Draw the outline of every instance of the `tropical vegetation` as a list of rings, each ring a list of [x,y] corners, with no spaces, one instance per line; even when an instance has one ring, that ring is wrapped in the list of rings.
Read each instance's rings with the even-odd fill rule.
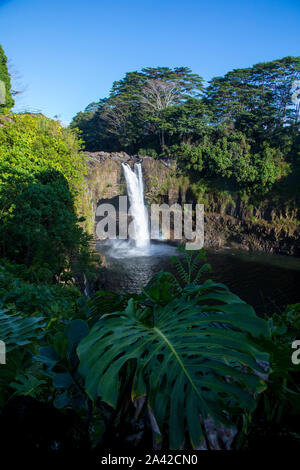
[[[137,294],[106,291],[95,283],[102,269],[91,248],[91,237],[83,230],[80,200],[85,188],[85,160],[82,138],[87,149],[122,150],[176,158],[179,164],[201,176],[219,177],[241,187],[267,189],[296,169],[299,162],[299,109],[291,103],[290,86],[299,73],[299,58],[288,58],[228,73],[225,77],[214,79],[205,91],[201,77],[184,68],[147,68],[139,72],[128,73],[124,79],[114,83],[110,97],[93,104],[75,117],[69,129],[41,115],[10,113],[13,101],[5,55],[0,48],[0,79],[5,85],[5,103],[0,105],[0,396],[1,443],[3,447],[61,454],[79,449],[94,454],[104,449],[228,449],[251,448],[253,433],[259,430],[262,417],[272,426],[285,426],[299,410],[299,368],[290,362],[291,346],[299,330],[299,304],[288,306],[285,311],[267,318],[258,317],[253,308],[223,285],[201,277],[212,269],[205,261],[205,252],[178,252],[172,272],[161,271]],[[288,438],[299,444],[299,432],[287,429]],[[87,280],[93,287],[91,295],[85,289]],[[81,138],[75,128],[82,129]]]

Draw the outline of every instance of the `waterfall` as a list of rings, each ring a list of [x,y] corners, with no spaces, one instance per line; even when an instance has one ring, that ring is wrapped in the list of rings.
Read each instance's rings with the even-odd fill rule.
[[[122,165],[126,182],[127,192],[129,198],[134,225],[135,235],[135,243],[137,248],[145,248],[149,246],[150,240],[147,211],[144,202],[144,189],[141,163],[135,163],[133,171],[127,163],[122,163]]]

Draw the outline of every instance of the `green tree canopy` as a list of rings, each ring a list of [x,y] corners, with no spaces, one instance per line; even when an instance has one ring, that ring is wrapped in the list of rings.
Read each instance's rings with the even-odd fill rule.
[[[293,87],[300,77],[300,57],[286,57],[280,60],[275,60],[271,62],[259,63],[250,68],[242,69],[236,69],[228,73],[223,77],[217,77],[212,79],[206,93],[207,99],[214,113],[215,121],[233,121],[239,129],[251,135],[251,130],[259,131],[265,135],[271,132],[277,127],[288,124],[298,123],[300,118],[299,107],[292,101]]]
[[[170,107],[184,103],[193,98],[199,98],[203,90],[203,79],[186,67],[179,67],[172,69],[165,67],[148,67],[139,72],[129,72],[119,81],[114,82],[109,98],[92,104],[87,107],[84,113],[80,113],[72,120],[71,127],[77,127],[82,131],[88,150],[95,150],[96,146],[109,150],[122,148],[130,151],[134,151],[147,143],[161,151],[171,133],[175,131],[170,125],[166,126],[165,113]]]

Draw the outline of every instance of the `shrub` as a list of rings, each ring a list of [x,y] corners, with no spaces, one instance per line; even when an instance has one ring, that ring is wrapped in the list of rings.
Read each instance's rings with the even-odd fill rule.
[[[81,254],[88,250],[89,237],[85,234],[80,226],[74,207],[74,199],[70,191],[65,177],[60,173],[54,170],[49,170],[30,176],[26,176],[22,173],[15,172],[7,177],[4,172],[0,177],[0,206],[1,210],[0,229],[0,255],[20,264],[24,264],[34,270],[46,270],[54,276],[67,276],[68,272]]]
[[[157,158],[158,155],[156,150],[151,148],[142,148],[138,150],[138,155],[142,157],[149,156],[153,158]]]
[[[84,233],[80,225],[83,220],[76,216],[76,204],[80,197],[84,188],[85,163],[80,153],[81,143],[72,130],[64,128],[57,122],[38,115],[13,115],[12,117],[0,118],[0,255],[14,262],[25,265],[41,277],[70,279],[72,275],[71,269],[77,269],[83,263],[79,260],[88,260],[88,246],[90,238]]]

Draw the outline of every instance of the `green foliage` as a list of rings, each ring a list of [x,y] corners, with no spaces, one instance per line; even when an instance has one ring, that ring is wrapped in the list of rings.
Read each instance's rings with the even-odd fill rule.
[[[190,250],[185,252],[184,245],[179,245],[179,251],[184,252],[184,259],[177,256],[171,258],[171,262],[175,264],[177,272],[177,277],[173,276],[176,286],[181,293],[182,289],[180,281],[185,285],[194,283],[193,284],[197,285],[201,277],[204,273],[212,270],[210,265],[202,262],[206,260],[206,254],[204,249],[196,251]]]
[[[30,114],[18,115],[14,114],[8,118],[4,117],[0,118],[0,158],[1,180],[4,181],[16,175],[20,178],[28,176],[34,177],[36,173],[41,173],[50,170],[55,170],[63,175],[69,183],[72,193],[75,194],[82,188],[84,175],[86,171],[85,165],[83,157],[80,153],[81,147],[81,142],[77,137],[74,131],[64,128],[56,121],[47,118],[41,115],[28,115]]]
[[[54,275],[61,276],[66,280],[72,276],[71,269],[77,258],[81,256],[81,253],[88,250],[89,237],[85,234],[79,225],[79,221],[75,212],[73,197],[65,179],[59,172],[53,170],[36,173],[34,177],[24,176],[24,174],[15,172],[8,176],[4,173],[0,176],[0,205],[1,209],[0,230],[0,254],[17,263],[22,263],[31,268],[41,280],[47,278],[51,281]]]
[[[22,394],[48,401],[51,390],[50,376],[44,373],[42,365],[32,360],[37,356],[39,344],[55,344],[71,321],[85,315],[83,307],[86,300],[75,285],[75,281],[85,270],[88,277],[94,270],[93,257],[89,249],[89,238],[80,226],[81,219],[76,215],[76,204],[84,187],[85,163],[80,153],[81,143],[73,131],[64,128],[57,122],[38,115],[13,115],[1,117],[0,124],[0,254],[2,258],[0,264],[0,339],[6,342],[8,355],[7,363],[0,371],[1,392],[0,401],[2,405],[13,395]]]
[[[195,103],[203,90],[202,79],[197,74],[193,74],[187,67],[179,67],[172,69],[165,67],[152,68],[148,67],[139,72],[130,72],[121,80],[114,82],[108,99],[101,100],[97,103],[91,103],[83,113],[78,113],[74,118],[71,124],[71,128],[79,128],[85,141],[87,150],[124,150],[136,152],[141,148],[151,148],[155,151],[164,151],[168,137],[177,132],[181,132],[176,125],[176,119],[174,114],[170,120],[167,115],[172,107],[189,102]],[[179,123],[185,122],[184,116]]]
[[[250,68],[242,69],[236,69],[228,73],[223,77],[217,77],[212,80],[207,90],[207,99],[213,109],[214,115],[217,120],[233,121],[238,129],[250,136],[255,135],[262,137],[270,134],[278,126],[289,123],[299,122],[299,109],[292,101],[292,89],[293,83],[300,78],[300,57],[286,57],[280,60],[275,60],[271,62],[259,63]]]
[[[83,388],[83,381],[78,371],[78,359],[76,353],[76,348],[81,340],[88,334],[89,328],[86,322],[81,319],[77,319],[70,322],[64,332],[56,332],[52,340],[52,345],[40,347],[38,353],[33,360],[44,366],[44,371],[43,373],[45,377],[50,377],[52,381],[54,405],[59,409],[68,407],[77,410],[88,409],[88,398]]]
[[[290,164],[286,163],[283,158],[282,154],[279,149],[274,148],[270,148],[266,142],[263,148],[261,154],[254,154],[254,164],[256,171],[256,186],[259,190],[262,188],[266,189],[270,189],[274,184],[277,181],[288,175],[290,172]]]
[[[299,385],[300,373],[299,365],[292,364],[292,342],[299,339],[300,317],[300,304],[288,305],[286,310],[280,314],[274,314],[268,321],[271,334],[271,338],[258,341],[261,345],[270,355],[270,372],[268,389],[261,399],[263,403],[265,417],[268,421],[279,424],[284,415],[291,414],[297,415],[300,411],[300,389]]]
[[[92,104],[76,116],[68,129],[41,115],[7,115],[0,118],[0,338],[6,342],[7,364],[0,368],[0,406],[16,395],[23,395],[54,404],[60,410],[75,410],[84,420],[94,445],[98,443],[107,423],[111,426],[123,425],[143,413],[148,416],[155,441],[162,440],[174,449],[191,446],[196,449],[205,442],[209,445],[205,421],[208,417],[215,423],[236,424],[245,431],[249,419],[254,421],[261,407],[269,423],[281,422],[283,415],[300,411],[299,388],[299,368],[291,363],[291,345],[300,329],[299,305],[289,306],[285,312],[265,321],[257,317],[253,309],[221,284],[210,281],[200,282],[202,274],[210,270],[203,251],[185,253],[184,257],[173,259],[178,274],[159,272],[139,294],[117,294],[100,290],[89,302],[75,285],[82,272],[91,277],[95,272],[95,264],[89,249],[90,238],[83,232],[76,212],[84,189],[85,162],[76,128],[80,130],[88,150],[126,150],[155,158],[159,155],[175,157],[182,172],[192,177],[195,191],[204,193],[213,179],[241,191],[245,201],[252,195],[269,191],[292,172],[299,173],[299,108],[291,100],[292,82],[300,77],[299,58],[288,58],[233,71],[212,80],[203,97],[203,79],[184,66],[171,69],[166,67],[146,68],[139,72],[131,72],[113,85],[109,98]],[[0,114],[7,114],[14,105],[5,54],[0,46],[0,98],[5,90],[5,103],[0,103]],[[227,190],[222,192],[225,201],[229,199]]]
[[[6,350],[6,364],[1,366],[0,371],[0,406],[2,406],[9,397],[11,392],[11,384],[15,381],[19,374],[23,373],[25,367],[30,366],[30,350],[34,349],[34,344],[44,336],[43,328],[45,324],[42,317],[39,316],[26,318],[18,312],[16,313],[10,309],[4,309],[0,306],[0,340],[5,342]]]
[[[8,308],[13,312],[22,312],[26,317],[42,315],[47,323],[56,324],[56,328],[61,322],[80,315],[82,299],[82,295],[79,289],[73,285],[53,285],[46,283],[41,279],[36,277],[35,271],[23,265],[14,265],[4,260],[1,260],[0,269],[0,307],[5,309]]]
[[[172,153],[178,161],[180,168],[191,170],[200,174],[209,176],[210,178],[217,177],[223,180],[227,179],[235,187],[239,187],[244,190],[253,191],[260,193],[266,192],[271,189],[274,184],[290,173],[290,165],[284,161],[282,153],[278,149],[272,148],[265,142],[263,143],[260,154],[252,154],[250,145],[247,143],[244,135],[237,132],[224,137],[218,130],[209,137],[205,137],[202,143],[196,146],[184,143],[172,147]]]
[[[291,306],[282,314],[265,321],[257,317],[252,308],[221,284],[210,281],[199,283],[202,274],[210,269],[203,250],[199,252],[185,252],[173,261],[177,270],[177,275],[166,272],[159,272],[139,294],[99,292],[87,302],[73,286],[54,286],[30,283],[31,274],[25,266],[4,262],[0,274],[0,336],[9,344],[7,365],[0,368],[1,406],[14,395],[28,395],[42,401],[52,402],[59,410],[74,410],[86,423],[93,446],[98,444],[106,427],[124,425],[143,413],[149,413],[154,440],[169,448],[196,447],[211,443],[204,422],[208,416],[215,424],[238,425],[240,431],[242,417],[244,433],[250,420],[255,424],[259,406],[263,406],[267,420],[279,421],[285,413],[299,410],[298,370],[291,362],[291,343],[297,336],[299,329],[299,305]]]
[[[40,398],[46,392],[48,384],[46,380],[39,377],[39,372],[37,368],[31,367],[25,371],[21,372],[15,377],[14,381],[10,383],[10,387],[14,390],[13,396],[16,395],[30,396],[36,398]]]
[[[84,113],[78,113],[70,126],[80,128],[88,150],[127,151],[144,155],[157,155],[175,158],[181,170],[195,180],[201,178],[222,182],[224,187],[255,194],[265,194],[292,173],[299,174],[299,107],[291,98],[300,77],[300,57],[286,57],[280,60],[257,64],[250,68],[233,70],[224,76],[213,78],[203,94],[202,79],[186,68],[169,69],[165,67],[147,68],[139,72],[130,72],[121,80],[114,83],[109,98],[89,105]],[[295,181],[292,190],[295,194],[296,186]]]
[[[41,116],[21,115],[14,115],[8,119],[2,118],[0,129],[0,255],[19,264],[25,264],[33,272],[37,279],[51,282],[57,278],[68,282],[80,269],[83,264],[91,264],[88,246],[90,238],[85,234],[80,226],[81,219],[76,215],[76,206],[84,188],[85,162],[80,154],[81,144],[72,130],[63,128],[59,123]]]
[[[14,100],[12,96],[11,89],[11,85],[10,76],[8,72],[7,65],[7,59],[5,54],[1,45],[0,46],[0,115],[8,113],[14,105]]]
[[[1,340],[5,342],[6,347],[6,351],[9,352],[17,348],[19,348],[31,343],[35,339],[41,339],[41,329],[44,325],[42,317],[24,318],[17,314],[13,314],[8,311],[0,309],[0,336]]]
[[[203,168],[203,156],[202,158],[203,149],[199,146],[193,146],[190,144],[182,142],[178,145],[171,146],[171,152],[173,157],[177,159],[180,167],[185,168],[189,170],[192,168],[197,171],[201,172]]]
[[[141,148],[138,152],[138,155],[142,157],[147,156],[149,156],[153,158],[157,158],[158,155],[155,149],[150,148],[146,148],[146,149]]]
[[[74,285],[51,285],[38,282],[34,283],[30,282],[32,274],[26,267],[5,262],[0,268],[0,339],[6,343],[7,349],[7,364],[0,368],[0,378],[1,388],[0,401],[2,405],[12,394],[24,394],[48,401],[51,396],[56,400],[57,391],[60,387],[59,379],[64,377],[61,373],[67,373],[67,368],[76,375],[76,357],[75,349],[80,340],[87,332],[87,326],[84,320],[86,299]],[[46,356],[46,351],[52,351],[56,359],[49,370],[44,368],[45,361],[41,360]],[[78,387],[74,381],[75,393]],[[57,397],[60,402],[62,397]]]
[[[105,120],[102,117],[105,108],[106,98],[96,103],[92,103],[85,108],[84,112],[79,112],[73,119],[70,125],[70,128],[79,130],[84,140],[86,150],[91,151],[99,150],[99,144],[101,141],[101,149],[108,151],[113,151],[117,149],[117,142],[113,135],[107,135],[106,124]]]

